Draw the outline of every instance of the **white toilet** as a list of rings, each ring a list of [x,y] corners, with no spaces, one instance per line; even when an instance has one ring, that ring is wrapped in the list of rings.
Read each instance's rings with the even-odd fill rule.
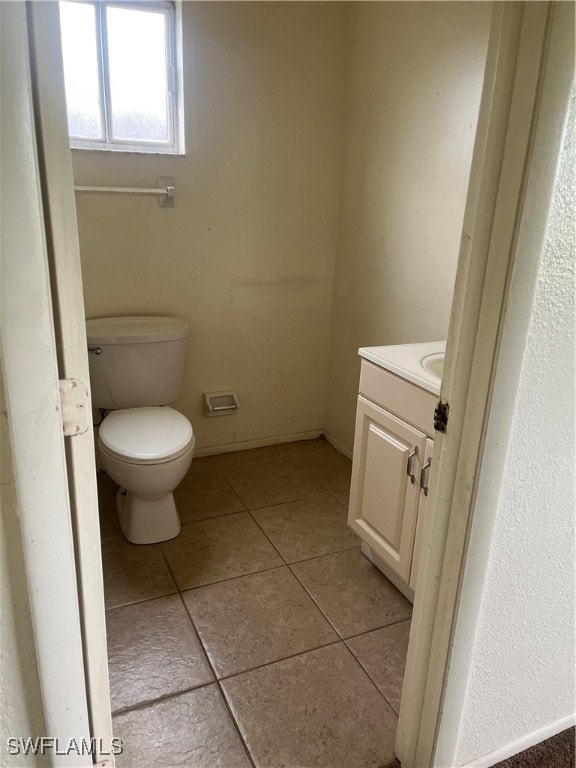
[[[87,320],[86,325],[89,354],[92,407],[109,411],[99,426],[98,444],[100,465],[120,487],[117,497],[117,506],[122,530],[127,539],[134,544],[150,544],[174,538],[180,531],[180,521],[172,493],[188,471],[192,460],[195,441],[192,426],[187,418],[167,405],[177,399],[181,388],[185,351],[189,328],[184,320],[168,317],[110,317]]]

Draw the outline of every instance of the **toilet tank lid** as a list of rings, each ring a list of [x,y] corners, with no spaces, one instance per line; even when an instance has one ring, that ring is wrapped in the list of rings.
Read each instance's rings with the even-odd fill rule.
[[[107,317],[90,319],[86,321],[87,340],[89,344],[118,344],[155,342],[176,340],[184,338],[189,334],[189,326],[187,321],[173,317],[132,316],[130,317]]]

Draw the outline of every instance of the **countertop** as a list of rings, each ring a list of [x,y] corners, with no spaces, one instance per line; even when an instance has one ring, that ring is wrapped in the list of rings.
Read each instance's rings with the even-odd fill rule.
[[[438,395],[440,392],[441,378],[423,367],[421,361],[428,356],[445,354],[446,341],[431,342],[359,348],[359,356],[405,379],[430,392]]]

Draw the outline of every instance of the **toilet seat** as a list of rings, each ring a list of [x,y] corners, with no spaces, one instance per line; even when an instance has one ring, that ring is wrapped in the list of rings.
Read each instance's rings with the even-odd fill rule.
[[[182,414],[167,406],[137,408],[113,411],[104,419],[99,429],[99,440],[100,448],[109,455],[122,461],[135,464],[157,464],[172,460],[186,453],[194,444],[194,434],[189,420]]]

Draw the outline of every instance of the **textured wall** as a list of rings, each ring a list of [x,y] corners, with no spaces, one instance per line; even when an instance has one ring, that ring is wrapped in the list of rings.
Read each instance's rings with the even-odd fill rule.
[[[191,327],[183,395],[176,406],[192,420],[199,448],[318,430],[324,426],[332,286],[343,140],[349,21],[348,3],[184,2],[183,7],[186,157],[128,155],[77,151],[72,154],[77,184],[151,186],[159,175],[175,176],[177,188],[176,208],[159,209],[154,198],[78,195],[77,203],[86,310],[89,317],[118,314],[174,314],[188,319]],[[242,409],[233,416],[208,420],[202,416],[201,392],[237,387]]]
[[[6,749],[6,738],[13,737],[43,736],[45,731],[29,605],[18,512],[18,506],[13,475],[8,426],[3,391],[0,391],[0,434],[1,456],[0,491],[0,724],[0,767],[5,768],[30,768],[37,765],[49,765],[49,760],[31,756],[10,756]]]
[[[573,99],[570,119],[561,159],[540,269],[517,398],[475,640],[473,660],[462,715],[455,765],[464,765],[570,716],[575,710],[574,655],[575,528],[574,505],[574,468],[576,464],[574,437],[575,300],[576,202],[576,104]]]
[[[340,212],[334,290],[326,428],[329,434],[351,451],[360,365],[356,350],[362,346],[431,341],[446,338],[486,53],[491,3],[459,2],[363,2],[353,4],[351,70],[347,145]]]

